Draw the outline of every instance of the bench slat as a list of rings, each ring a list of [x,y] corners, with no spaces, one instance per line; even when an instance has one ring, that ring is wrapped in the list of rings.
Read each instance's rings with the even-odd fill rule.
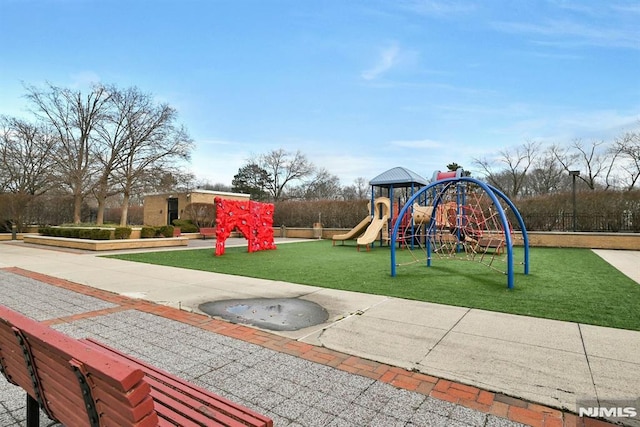
[[[95,386],[92,391],[98,412],[101,416],[101,422],[118,426],[155,425],[155,420],[145,420],[145,416],[154,410],[153,400],[149,396],[150,387],[145,383],[133,390],[132,394],[141,394],[132,400],[140,403],[132,408],[126,404],[126,400],[121,393],[113,393],[112,387],[94,376],[93,381]],[[39,369],[45,396],[56,396],[55,400],[49,400],[51,410],[55,418],[75,421],[77,425],[86,425],[88,417],[84,408],[84,403],[78,383],[70,377],[66,378],[60,374],[65,371],[56,370],[55,366],[61,366],[53,362],[43,368],[44,363],[38,363]],[[47,366],[54,366],[53,369]]]
[[[82,400],[73,395],[73,392],[68,391],[68,387],[62,387],[63,393],[59,395],[54,399],[49,399],[49,389],[54,396],[57,388],[55,380],[50,381],[51,376],[47,371],[47,367],[48,361],[45,359],[39,359],[36,352],[34,359],[42,385],[47,385],[43,391],[43,398],[47,399],[48,405],[54,417],[65,419],[70,424],[80,425],[82,423],[87,424],[87,418]],[[0,336],[8,372],[15,381],[33,397],[35,398],[31,380],[26,367],[22,353],[22,349],[18,343],[16,336],[9,333],[9,329],[10,325],[3,323],[2,332]],[[80,405],[80,411],[67,409]],[[55,369],[52,373],[54,377],[59,377],[59,373]],[[79,387],[76,380],[75,386],[79,394]],[[25,337],[29,342],[29,337],[25,335]],[[40,370],[41,365],[44,369]]]
[[[86,421],[88,417],[81,389],[73,369],[68,364],[68,359],[64,353],[53,351],[52,347],[47,347],[36,339],[29,339],[36,364],[41,380],[43,392],[46,396],[57,396],[57,399],[50,399],[50,408],[53,416],[58,419],[80,417]],[[150,398],[145,405],[140,405],[140,398],[149,394],[150,387],[141,381],[139,386],[141,393],[129,394],[139,400],[132,402],[123,398],[119,399],[113,398],[108,406],[101,401],[101,389],[105,395],[112,391],[117,396],[124,396],[123,392],[113,388],[111,384],[101,381],[106,387],[94,388],[92,393],[98,413],[102,414],[102,418],[123,420],[128,423],[135,422],[144,417],[148,412],[153,411],[153,404]],[[91,381],[95,383],[93,379],[100,380],[100,376],[91,375]],[[68,401],[64,401],[59,397],[67,395]],[[81,410],[68,409],[81,407]]]
[[[203,425],[237,427],[247,426],[246,422],[242,422],[228,416],[223,412],[210,407],[212,406],[206,402],[202,402],[191,399],[180,391],[171,388],[153,378],[147,377],[147,381],[152,385],[152,394],[154,401],[159,404],[155,406],[159,416],[160,417],[171,419],[175,419],[175,414],[179,414],[183,417],[187,417],[191,424],[197,423]]]
[[[148,413],[153,410],[153,400],[149,398],[150,388],[146,382],[141,382],[126,393],[116,391],[100,377],[92,376],[91,380],[94,384],[93,395],[99,413],[119,420],[119,424],[136,422],[141,419]],[[68,389],[76,391],[78,397],[72,406],[84,404],[79,385],[72,371],[60,370],[54,367],[65,363],[64,359],[57,358],[55,354],[42,353],[38,352],[36,358],[39,368],[47,393],[61,393]],[[72,404],[67,404],[62,407],[68,407]]]
[[[154,400],[163,402],[166,407],[179,411],[183,411],[187,408],[195,408],[198,415],[193,417],[201,420],[212,419],[226,423],[223,425],[236,426],[240,426],[255,422],[254,417],[243,409],[245,409],[234,403],[230,405],[220,400],[220,396],[215,395],[215,404],[211,406],[211,393],[204,394],[200,393],[196,393],[192,390],[185,391],[183,388],[178,388],[175,384],[167,383],[167,378],[159,378],[149,375],[147,379],[152,387],[152,393]]]
[[[35,399],[36,395],[31,378],[27,370],[23,354],[22,349],[19,345],[11,324],[0,320],[0,352],[3,358],[3,364],[6,370],[4,375],[11,378],[11,380],[27,392],[31,397]]]
[[[226,420],[230,423],[235,420],[240,424],[228,424],[233,425],[261,426],[268,427],[274,426],[272,420],[254,411],[188,382],[124,353],[112,348],[105,344],[89,338],[81,341],[116,354],[140,369],[145,373],[147,379],[152,387],[154,399],[179,399],[181,403],[190,406],[200,413],[211,411],[213,419]]]
[[[70,424],[73,422],[79,424],[83,423],[86,425],[88,421],[88,415],[81,394],[80,387],[76,384],[69,388],[65,387],[63,383],[59,383],[52,377],[41,369],[42,363],[36,365],[38,369],[42,385],[44,398],[47,399],[48,406],[54,419],[67,420],[66,422]]]
[[[8,309],[4,306],[0,306],[0,318],[5,320],[19,329],[25,331],[29,331],[29,334],[43,342],[47,346],[58,349],[63,349],[66,354],[74,357],[80,360],[91,360],[90,364],[85,364],[99,374],[102,374],[108,382],[121,391],[126,391],[139,382],[143,375],[140,371],[131,371],[128,367],[120,365],[119,363],[113,363],[113,359],[91,348],[82,345],[76,340],[18,313]]]
[[[10,376],[14,382],[26,390],[30,390],[31,386],[31,380],[27,372],[21,352],[16,341],[14,349],[10,341],[6,341],[5,336],[0,336],[0,352],[4,360],[6,370],[5,374]],[[15,337],[9,337],[10,339]],[[19,350],[20,354],[17,353]]]
[[[49,327],[0,305],[0,350],[1,364],[8,379],[25,390],[34,399],[39,393],[49,409],[52,418],[69,427],[89,425],[87,405],[95,405],[101,426],[123,426],[142,427],[165,426],[256,426],[273,427],[272,420],[249,409],[94,340],[76,340]],[[28,423],[38,423],[39,411],[27,411]],[[36,391],[27,364],[31,364],[36,374]],[[83,387],[88,387],[90,398],[83,397]]]

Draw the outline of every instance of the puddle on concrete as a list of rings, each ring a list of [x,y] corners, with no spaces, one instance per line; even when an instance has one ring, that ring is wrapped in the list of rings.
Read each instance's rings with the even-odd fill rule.
[[[323,323],[328,320],[328,312],[321,306],[313,302],[294,298],[256,298],[252,299],[237,299],[209,302],[198,305],[200,310],[210,315],[223,318],[234,323],[243,323],[270,330],[283,331],[292,331]]]

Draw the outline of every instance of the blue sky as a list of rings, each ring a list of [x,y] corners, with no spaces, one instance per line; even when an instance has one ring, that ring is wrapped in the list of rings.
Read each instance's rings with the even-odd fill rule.
[[[200,180],[230,185],[233,176],[249,157],[280,148],[303,152],[315,164],[340,177],[342,185],[350,185],[357,176],[369,179],[395,166],[404,166],[428,178],[454,161],[473,171],[472,158],[489,158],[529,140],[565,144],[574,139],[611,140],[623,132],[640,130],[640,3],[636,0],[579,0],[573,1],[515,0],[177,0],[0,0],[0,114],[25,115],[24,86],[48,83],[81,89],[92,82],[138,87],[177,108],[196,145],[190,168]]]

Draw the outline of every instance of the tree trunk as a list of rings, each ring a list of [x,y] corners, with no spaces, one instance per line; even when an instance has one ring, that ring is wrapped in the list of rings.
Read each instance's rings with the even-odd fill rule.
[[[74,224],[80,224],[81,220],[81,211],[83,199],[83,195],[80,191],[76,191],[74,195],[74,210],[73,217]]]
[[[108,177],[103,176],[98,183],[97,190],[95,194],[98,204],[97,208],[96,225],[104,225],[104,215],[106,200],[108,193]]]
[[[121,213],[120,226],[122,227],[126,227],[127,225],[128,215],[129,201],[130,197],[128,192],[126,190],[123,195],[123,199]]]
[[[96,225],[103,225],[104,223],[105,200],[105,198],[101,196],[99,196],[97,200],[98,204],[97,210],[96,221]]]

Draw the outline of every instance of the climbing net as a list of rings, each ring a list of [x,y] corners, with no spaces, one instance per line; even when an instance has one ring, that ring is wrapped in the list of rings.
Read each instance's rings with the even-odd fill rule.
[[[407,210],[401,222],[396,240],[400,247],[408,251],[410,255],[409,259],[399,265],[425,261],[431,257],[475,261],[501,272],[505,271],[506,265],[504,253],[506,244],[505,231],[500,218],[500,213],[489,196],[479,187],[471,183],[453,185],[451,184],[435,187],[433,193],[422,203],[414,203],[411,209]],[[509,207],[505,205],[501,208],[507,213]],[[508,233],[512,233],[512,228],[509,223]]]

